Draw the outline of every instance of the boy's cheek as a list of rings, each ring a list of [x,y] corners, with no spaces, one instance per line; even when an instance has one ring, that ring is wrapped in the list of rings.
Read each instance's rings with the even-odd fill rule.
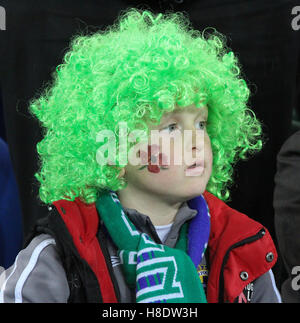
[[[170,186],[170,184],[173,186],[178,186],[176,185],[183,181],[181,175],[180,177],[178,171],[175,166],[170,166],[168,169],[160,170],[160,172],[155,174],[148,172],[149,180],[148,182],[153,186],[158,188],[159,189],[164,189]]]

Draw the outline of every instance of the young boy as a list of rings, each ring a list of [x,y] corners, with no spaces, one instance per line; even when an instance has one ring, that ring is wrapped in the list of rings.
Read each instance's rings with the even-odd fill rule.
[[[31,102],[30,109],[45,127],[45,138],[36,146],[41,159],[41,171],[36,176],[41,183],[40,198],[49,207],[49,217],[39,220],[25,247],[18,255],[13,266],[2,275],[0,302],[158,302],[193,303],[218,302],[281,302],[271,270],[277,259],[275,247],[266,228],[237,211],[230,208],[222,201],[228,198],[234,163],[261,148],[261,126],[247,105],[249,91],[240,73],[237,60],[233,53],[226,50],[222,37],[216,33],[205,35],[189,28],[189,21],[180,13],[159,14],[131,9],[122,15],[119,22],[105,31],[88,36],[75,37],[62,65],[57,68],[54,83],[37,99]],[[129,134],[120,133],[120,121],[125,122]],[[137,130],[146,134],[147,141],[136,138]],[[159,141],[152,140],[152,133],[158,135]],[[168,150],[162,143],[169,142]]]

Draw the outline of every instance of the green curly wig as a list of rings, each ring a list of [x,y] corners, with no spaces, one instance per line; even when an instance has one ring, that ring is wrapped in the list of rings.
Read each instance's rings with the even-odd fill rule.
[[[121,12],[115,23],[104,30],[84,34],[80,32],[71,39],[70,47],[64,56],[62,64],[57,67],[53,74],[53,81],[44,88],[42,93],[30,101],[29,110],[40,121],[43,131],[43,139],[36,145],[40,163],[40,171],[34,175],[40,183],[39,198],[46,204],[61,199],[73,200],[78,197],[87,203],[94,203],[102,191],[108,189],[116,191],[125,187],[126,183],[123,178],[117,178],[123,166],[116,159],[115,166],[98,164],[95,155],[101,144],[95,140],[98,132],[109,128],[118,136],[118,121],[126,121],[129,132],[135,129],[148,130],[149,123],[158,123],[164,112],[173,110],[176,106],[183,107],[193,104],[197,107],[207,104],[209,113],[207,131],[210,137],[214,159],[212,174],[206,189],[225,201],[229,196],[229,188],[233,181],[233,165],[240,159],[244,159],[262,148],[260,124],[251,110],[247,106],[250,92],[245,81],[241,76],[239,63],[234,53],[226,47],[225,37],[212,28],[210,32],[193,30],[186,15],[181,12],[168,12],[164,14],[155,14],[148,10],[130,8]]]

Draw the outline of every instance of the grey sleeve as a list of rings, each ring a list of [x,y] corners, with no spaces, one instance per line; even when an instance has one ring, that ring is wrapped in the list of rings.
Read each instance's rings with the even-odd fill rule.
[[[279,292],[276,286],[274,276],[272,270],[270,270],[258,278],[253,282],[253,294],[250,302],[253,303],[281,303],[281,297]]]
[[[69,296],[69,288],[65,272],[58,254],[56,250],[55,241],[50,235],[42,234],[33,239],[26,248],[19,252],[14,264],[0,275],[0,303],[66,303]]]

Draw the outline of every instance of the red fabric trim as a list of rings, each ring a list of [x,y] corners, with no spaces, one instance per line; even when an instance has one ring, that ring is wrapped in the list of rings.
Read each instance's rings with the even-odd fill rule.
[[[76,197],[75,202],[64,200],[58,200],[53,203],[56,207],[67,227],[73,239],[73,241],[81,257],[85,259],[97,277],[104,303],[116,303],[117,301],[109,271],[107,267],[106,261],[96,236],[99,222],[98,214],[94,203],[92,204],[86,204]]]

